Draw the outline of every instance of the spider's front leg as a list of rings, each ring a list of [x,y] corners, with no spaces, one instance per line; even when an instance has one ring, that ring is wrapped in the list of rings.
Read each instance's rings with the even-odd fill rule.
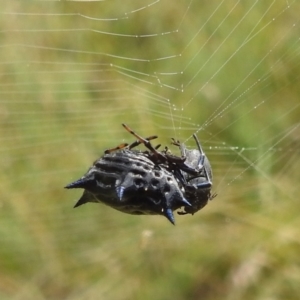
[[[179,147],[181,154],[182,161],[183,160],[187,159],[186,158],[186,149],[185,145],[178,140],[177,141],[173,138],[171,138],[172,142],[170,142],[174,145]]]
[[[198,139],[196,135],[197,134],[193,134],[193,136],[196,142],[198,149],[198,150],[200,154],[198,164],[198,168],[201,169],[202,169],[204,165],[205,159],[206,156]]]
[[[136,140],[136,141],[129,145],[128,147],[130,150],[135,147],[136,147],[141,144],[144,143],[144,142],[140,140]],[[157,138],[159,136],[152,136],[145,138],[145,140],[149,141]],[[155,148],[156,150],[157,145]]]
[[[122,124],[123,127],[131,134],[137,138],[137,141],[130,145],[130,149],[142,143],[144,144],[146,148],[147,148],[158,158],[163,162],[167,161],[166,160],[166,157],[159,152],[157,151],[156,147],[153,147],[150,141],[150,140],[155,139],[158,137],[156,136],[152,136],[146,139],[140,136],[136,133],[130,128],[125,124]]]
[[[124,144],[121,144],[116,147],[108,149],[103,152],[106,154],[108,154],[115,151],[120,150],[127,147],[129,145],[126,143],[122,143]]]

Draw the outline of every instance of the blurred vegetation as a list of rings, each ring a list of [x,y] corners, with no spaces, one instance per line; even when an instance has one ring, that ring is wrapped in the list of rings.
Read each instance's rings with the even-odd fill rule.
[[[298,299],[300,292],[300,253],[299,182],[299,73],[299,3],[289,1],[276,1],[271,4],[266,1],[226,1],[216,10],[218,4],[209,1],[193,2],[183,0],[172,4],[164,0],[147,7],[148,2],[134,1],[75,2],[67,1],[6,1],[1,10],[0,85],[1,178],[0,221],[0,299],[212,299]],[[193,146],[191,134],[197,130],[214,170],[214,190],[219,194],[205,209],[192,216],[176,216],[177,226],[171,226],[165,218],[158,216],[133,216],[122,214],[105,206],[89,204],[73,211],[72,207],[82,191],[65,191],[63,186],[82,175],[103,150],[130,138],[120,125],[123,121],[142,135],[158,134],[162,143],[167,144],[172,136],[188,141],[189,146]],[[160,73],[185,71],[172,77]],[[118,20],[104,21],[100,18],[114,18]],[[158,34],[151,37],[140,36]]]

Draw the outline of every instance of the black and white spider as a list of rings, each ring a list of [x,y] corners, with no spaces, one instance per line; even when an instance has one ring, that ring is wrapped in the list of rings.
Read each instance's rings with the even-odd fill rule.
[[[122,124],[125,129],[138,139],[130,145],[125,143],[105,151],[103,156],[97,160],[84,176],[78,180],[66,186],[66,188],[84,188],[84,193],[75,206],[79,206],[88,202],[101,202],[123,212],[131,214],[165,215],[174,225],[175,221],[173,211],[183,207],[184,211],[178,212],[178,214],[193,214],[205,206],[208,200],[213,198],[210,193],[212,184],[212,174],[211,167],[196,136],[194,136],[198,149],[188,150],[185,145],[173,139],[172,144],[178,146],[181,152],[181,157],[175,156],[166,148],[162,151],[158,151],[160,145],[153,147],[150,141],[157,138],[157,135],[143,138],[130,129],[127,125]],[[132,149],[143,143],[148,150],[142,151]]]

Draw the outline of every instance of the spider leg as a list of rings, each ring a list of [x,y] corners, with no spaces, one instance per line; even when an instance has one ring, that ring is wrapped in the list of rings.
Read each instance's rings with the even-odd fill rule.
[[[127,147],[129,145],[126,143],[124,143],[117,146],[118,147],[108,149],[103,152],[106,154],[108,154],[115,151],[122,149]]]
[[[120,150],[124,148],[128,147],[129,151],[130,150],[135,147],[142,143],[144,143],[138,140],[134,142],[128,146],[128,144],[126,143],[121,144],[116,147],[108,149],[103,152],[106,154],[108,154],[115,151]],[[149,136],[151,137],[147,137],[146,140],[152,140],[157,138],[157,136]],[[154,148],[157,149],[161,146],[159,145],[158,145]]]
[[[206,167],[203,168],[204,172],[204,176],[206,180],[207,181],[205,181],[201,183],[196,184],[196,188],[198,189],[199,188],[208,188],[212,187],[212,182],[210,177],[206,169]],[[193,179],[198,178],[199,178],[199,175],[198,177],[195,177],[189,178],[188,182],[189,181]],[[193,186],[191,185],[188,183],[189,186]]]
[[[177,139],[177,141],[173,138],[171,138],[172,142],[170,143],[172,144],[179,147],[180,145],[180,143]]]
[[[198,164],[198,169],[201,170],[203,169],[205,177],[207,181],[208,182],[204,182],[197,185],[197,187],[208,188],[212,186],[212,181],[206,167],[204,162],[206,157],[204,152],[198,139],[196,135],[197,134],[193,134],[193,136],[195,140],[200,154]]]
[[[193,134],[193,136],[196,142],[200,155],[198,163],[198,168],[201,169],[202,169],[204,164],[205,158],[205,154],[197,137],[196,134]]]
[[[135,136],[138,140],[139,141],[134,142],[134,145],[139,142],[144,144],[146,148],[147,148],[163,161],[166,161],[166,158],[159,152],[153,147],[149,140],[142,137],[137,134],[126,125],[127,124],[122,124],[123,127],[130,133]],[[153,139],[157,137],[156,136],[152,136],[149,138]]]
[[[136,141],[129,145],[129,147],[128,147],[130,150],[135,147],[143,143],[141,140],[136,140]],[[151,136],[144,139],[149,141],[157,138],[157,136]]]
[[[181,154],[182,160],[185,160],[186,158],[186,153],[185,149],[184,144],[177,140],[177,142],[173,137],[172,140],[172,144],[179,147]]]
[[[181,170],[175,169],[174,168],[174,171],[173,171],[176,179],[177,177],[179,181],[183,186],[189,185],[188,184],[186,180],[180,171]]]

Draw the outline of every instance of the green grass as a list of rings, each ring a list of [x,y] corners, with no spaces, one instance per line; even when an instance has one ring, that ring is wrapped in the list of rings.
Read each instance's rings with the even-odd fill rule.
[[[235,3],[228,1],[187,48],[182,51],[216,8],[207,2],[200,6],[195,2],[177,35],[168,35],[142,39],[117,37],[89,32],[4,32],[1,36],[1,85],[0,96],[1,168],[0,183],[0,299],[174,299],[238,299],[297,299],[300,292],[299,238],[300,234],[299,201],[299,130],[296,126],[299,121],[299,58],[298,25],[292,27],[298,20],[299,5],[295,3],[285,12],[285,0],[275,3],[260,24],[257,20],[267,11],[269,4],[262,2],[251,11],[228,39],[228,34],[254,2],[247,1],[237,6],[215,35],[211,35]],[[80,177],[103,150],[131,137],[119,126],[123,121],[143,135],[159,134],[161,144],[166,144],[173,135],[185,141],[196,129],[190,123],[203,124],[227,97],[230,105],[222,117],[218,117],[203,131],[198,134],[211,161],[214,173],[214,190],[219,194],[207,207],[193,216],[176,216],[177,226],[171,226],[165,218],[158,216],[134,216],[122,214],[103,205],[90,204],[73,210],[72,206],[82,193],[77,190],[69,191],[62,189],[66,184]],[[132,15],[129,20],[103,23],[76,17],[14,16],[4,15],[0,23],[0,30],[17,29],[91,28],[113,32],[143,34],[176,29],[189,1],[184,1],[171,11],[167,2]],[[67,13],[78,12],[92,17],[120,14],[140,6],[130,2],[119,8],[115,3],[54,2],[25,4],[19,1],[18,7],[9,2],[6,11]],[[201,54],[188,66],[183,75],[163,79],[172,86],[186,85],[183,93],[129,78],[107,64],[111,62],[120,67],[142,72],[146,75],[127,73],[141,79],[156,83],[148,74],[170,70],[182,70],[203,44]],[[182,53],[181,59],[145,63],[110,58],[102,55],[42,49],[37,46],[107,53],[122,56],[153,58]],[[184,106],[182,117],[191,119],[182,124],[175,117],[173,127],[170,106],[163,99],[168,99],[179,109]],[[242,44],[256,24],[256,36],[237,52],[221,70],[216,72]],[[205,67],[188,86],[189,81],[206,62]],[[199,90],[194,101],[187,105],[188,100]],[[20,47],[15,44],[26,44],[34,47]],[[267,25],[273,15],[277,20]],[[237,150],[230,150],[228,146],[238,146]],[[213,58],[209,57],[220,46]]]

